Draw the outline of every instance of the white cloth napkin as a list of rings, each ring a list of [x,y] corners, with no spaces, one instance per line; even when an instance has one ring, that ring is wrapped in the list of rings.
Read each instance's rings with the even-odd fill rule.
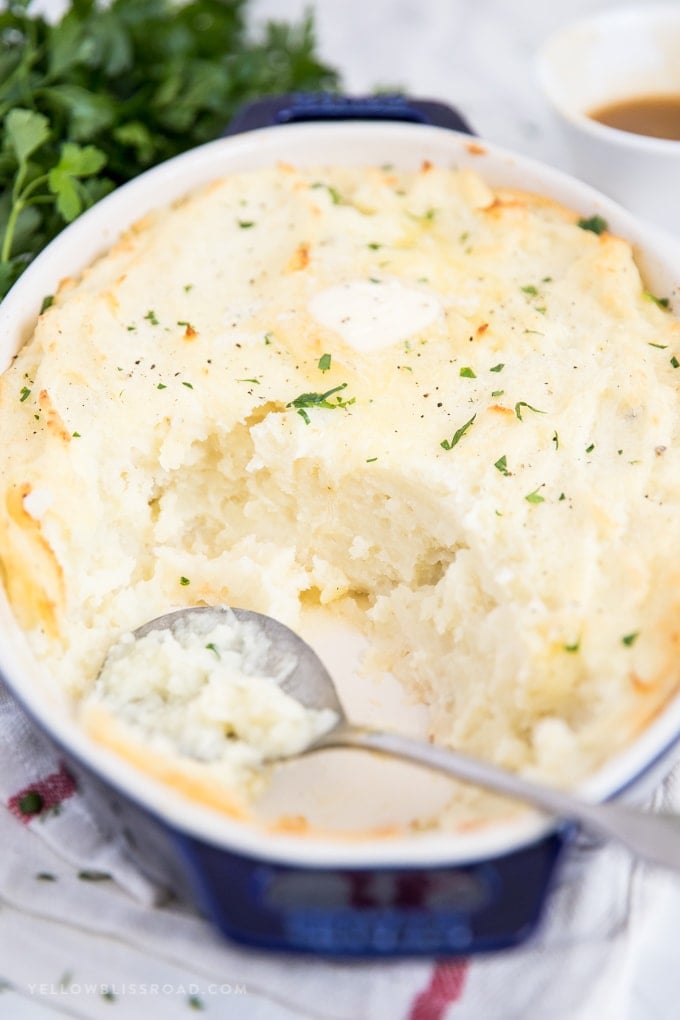
[[[320,1020],[616,1020],[628,1017],[630,962],[646,910],[650,907],[650,872],[617,847],[583,841],[568,854],[539,932],[528,945],[500,954],[454,961],[334,962],[252,952],[225,942],[201,918],[166,898],[135,870],[115,832],[101,832],[57,755],[0,684],[0,891],[0,904],[54,933],[54,961],[36,972],[36,955],[14,950],[0,906],[0,976],[23,995],[42,996],[72,1008],[77,995],[78,1017],[110,1016],[105,1007],[117,1000],[116,1016],[149,1019],[187,1016],[187,1004],[218,1016],[275,1020],[308,1017]],[[673,773],[658,791],[654,801],[667,807],[680,805],[680,784]],[[69,960],[67,952],[75,931],[92,933],[84,954],[81,940],[72,946],[78,958]],[[10,960],[12,974],[2,974]]]

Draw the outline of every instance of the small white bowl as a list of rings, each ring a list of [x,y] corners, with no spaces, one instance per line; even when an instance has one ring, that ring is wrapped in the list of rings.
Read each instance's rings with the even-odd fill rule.
[[[680,235],[680,141],[632,133],[603,125],[590,117],[592,111],[614,102],[649,96],[680,96],[680,4],[620,7],[568,24],[549,37],[537,54],[538,79],[545,95],[557,115],[570,154],[571,170],[640,216],[644,216],[666,230]]]

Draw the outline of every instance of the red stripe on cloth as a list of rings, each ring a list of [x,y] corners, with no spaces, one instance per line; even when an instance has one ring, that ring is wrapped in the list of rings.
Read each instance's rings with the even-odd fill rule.
[[[36,817],[55,807],[76,792],[76,782],[63,764],[58,770],[41,779],[37,780],[14,795],[7,802],[8,809],[21,821],[26,824]]]
[[[415,997],[408,1015],[408,1020],[442,1020],[448,1007],[459,1000],[463,994],[468,968],[468,960],[459,960],[437,963],[432,972],[428,986]]]

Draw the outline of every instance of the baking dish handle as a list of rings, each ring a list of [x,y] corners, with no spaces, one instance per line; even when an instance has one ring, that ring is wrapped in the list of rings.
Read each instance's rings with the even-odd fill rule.
[[[472,135],[473,129],[456,109],[440,101],[413,98],[398,94],[381,94],[354,97],[326,92],[294,93],[264,98],[245,105],[237,112],[224,134],[233,135],[265,127],[304,122],[360,120],[407,122],[436,126]]]

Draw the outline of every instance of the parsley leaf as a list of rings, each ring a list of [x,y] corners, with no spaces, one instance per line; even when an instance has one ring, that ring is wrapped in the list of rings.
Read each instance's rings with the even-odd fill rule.
[[[476,418],[476,414],[474,414],[468,421],[455,432],[451,440],[443,440],[440,444],[443,449],[448,451],[454,448],[472,426]]]
[[[335,187],[324,182],[319,181],[314,183],[310,186],[314,189],[325,189],[328,193],[333,204],[338,205],[342,203],[342,197]]]
[[[46,117],[32,110],[16,107],[7,114],[5,125],[6,139],[8,147],[14,152],[19,166],[19,170],[25,172],[29,156],[44,144],[49,135],[49,123]]]
[[[515,413],[518,420],[523,421],[521,410],[521,408],[525,408],[535,413],[543,414],[547,412],[545,412],[536,408],[524,401],[520,401],[515,404]]]
[[[99,172],[107,161],[103,152],[93,146],[81,147],[74,143],[68,142],[62,146],[59,162],[48,172],[48,185],[50,192],[56,196],[56,207],[67,224],[75,219],[89,202],[87,193],[79,182],[81,178],[89,177]]]
[[[34,257],[65,225],[111,190],[157,163],[220,136],[242,103],[262,95],[334,89],[339,83],[336,71],[319,60],[311,15],[294,22],[269,22],[253,29],[246,0],[69,0],[61,18],[51,23],[27,0],[11,0],[0,14],[0,296],[4,295]]]
[[[577,221],[577,226],[586,231],[589,231],[599,235],[608,230],[608,224],[605,219],[598,215],[594,215],[589,218],[582,218]]]
[[[643,297],[647,300],[657,305],[661,309],[665,311],[670,311],[670,299],[667,297],[659,297],[650,292],[651,291],[643,290]],[[652,346],[658,346],[657,344]]]
[[[355,403],[356,397],[346,400],[337,396],[334,402],[327,399],[347,387],[348,383],[343,383],[323,393],[313,392],[309,392],[301,394],[293,400],[287,403],[286,407],[294,407],[307,425],[311,422],[306,412],[305,408],[320,407],[328,409],[345,408]]]

